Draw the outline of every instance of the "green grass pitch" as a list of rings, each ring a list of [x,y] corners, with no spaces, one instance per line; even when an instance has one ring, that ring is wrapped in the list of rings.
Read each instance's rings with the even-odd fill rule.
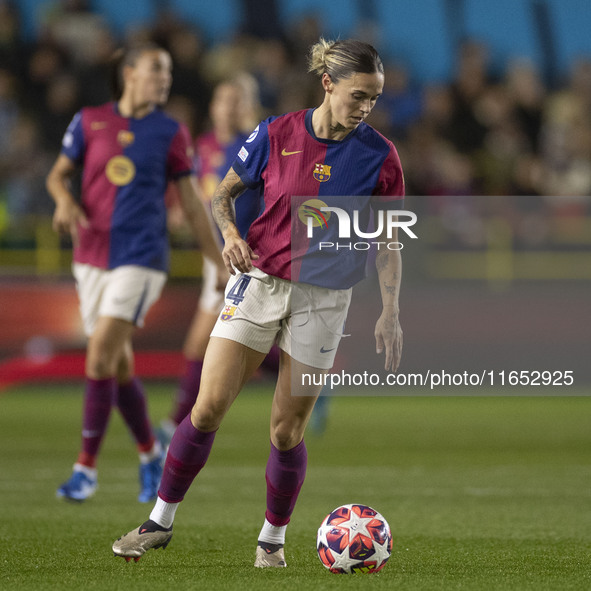
[[[81,410],[81,385],[17,387],[0,393],[0,590],[19,590],[258,590],[388,589],[397,590],[591,590],[591,398],[517,397],[344,397],[332,399],[328,428],[323,436],[308,434],[309,472],[287,534],[286,569],[261,570],[253,568],[254,548],[263,517],[265,492],[264,470],[268,449],[268,424],[271,390],[268,385],[251,385],[241,394],[218,433],[210,459],[177,512],[174,538],[166,550],[149,551],[136,565],[112,556],[111,541],[146,519],[152,506],[137,503],[137,455],[120,417],[114,414],[99,462],[99,489],[95,497],[82,505],[56,500],[55,489],[68,476],[78,448]],[[357,501],[374,507],[388,519],[395,540],[391,559],[382,572],[372,575],[332,575],[321,566],[315,551],[316,530],[327,513],[338,505]],[[151,414],[156,422],[166,415],[174,385],[148,383]]]

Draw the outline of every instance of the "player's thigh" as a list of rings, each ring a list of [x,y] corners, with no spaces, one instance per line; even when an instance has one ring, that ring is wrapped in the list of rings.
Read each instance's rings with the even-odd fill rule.
[[[204,360],[199,394],[191,414],[191,419],[194,426],[201,430],[208,431],[217,429],[226,413],[244,385],[264,360],[265,354],[250,348],[238,342],[224,338],[212,337],[207,348]]]
[[[319,394],[322,388],[320,384],[323,376],[327,370],[311,367],[292,358],[282,349],[278,379],[272,403],[270,427],[271,439],[274,445],[281,450],[286,450],[295,447],[301,440]]]

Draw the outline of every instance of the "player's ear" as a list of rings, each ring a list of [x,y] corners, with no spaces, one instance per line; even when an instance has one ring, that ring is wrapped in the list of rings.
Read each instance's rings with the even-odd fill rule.
[[[322,76],[321,80],[323,88],[326,92],[331,93],[334,88],[334,84],[332,80],[332,79],[328,73],[324,73]]]

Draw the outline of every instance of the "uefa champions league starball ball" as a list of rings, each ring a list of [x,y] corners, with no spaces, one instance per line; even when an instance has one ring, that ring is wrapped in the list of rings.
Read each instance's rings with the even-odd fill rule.
[[[327,515],[319,528],[317,536],[317,552],[322,564],[333,573],[372,573],[380,571],[385,565],[391,555],[392,539],[390,528],[387,522],[382,515],[370,507],[359,504],[349,504],[340,506]]]

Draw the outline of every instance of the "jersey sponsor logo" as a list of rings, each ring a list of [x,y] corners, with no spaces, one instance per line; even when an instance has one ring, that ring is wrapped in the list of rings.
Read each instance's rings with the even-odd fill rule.
[[[110,182],[117,186],[124,186],[130,183],[134,179],[136,172],[135,165],[130,159],[125,156],[118,155],[111,158],[108,162],[105,168],[105,174]]]
[[[331,166],[319,163],[316,163],[314,168],[313,175],[316,180],[320,182],[326,182],[330,180],[331,174]]]
[[[244,162],[248,156],[249,154],[249,152],[243,146],[238,153],[238,157]]]
[[[232,318],[236,312],[238,306],[234,306],[226,305],[223,309],[220,317],[222,321],[226,321]]]
[[[257,136],[259,132],[260,125],[257,125],[257,126],[246,140],[246,143],[251,143]]]
[[[323,212],[320,208],[326,208],[327,204],[319,199],[311,199],[304,202],[298,209],[298,217],[303,224],[310,225],[313,227],[318,227],[322,226],[327,227],[327,223],[330,218],[331,212]]]
[[[130,131],[126,130],[121,130],[118,132],[117,139],[118,143],[123,147],[127,147],[133,143],[135,139],[134,133]]]
[[[304,152],[302,151],[304,150],[292,151],[286,151],[285,148],[284,148],[281,153],[282,156],[288,156],[300,153]]]
[[[106,128],[107,124],[106,122],[98,121],[95,121],[91,122],[91,130],[100,130]]]

